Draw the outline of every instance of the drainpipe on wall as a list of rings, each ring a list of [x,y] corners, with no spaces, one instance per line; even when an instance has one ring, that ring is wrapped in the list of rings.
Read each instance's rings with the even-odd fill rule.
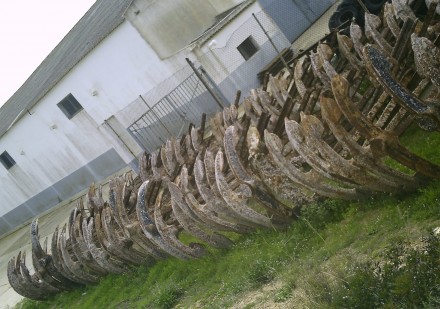
[[[216,61],[219,65],[223,72],[224,72],[226,77],[230,75],[230,73],[226,67],[217,55],[214,50],[214,46],[215,48],[217,44],[216,40],[212,40],[208,45],[208,49],[209,49],[212,55],[215,59]]]
[[[112,126],[108,120],[112,117],[108,118],[109,119],[104,120],[104,122],[110,129],[118,139],[123,145],[126,150],[128,150],[135,160],[136,158],[137,160],[136,154],[134,154],[130,147],[127,144],[123,138],[117,132]]]

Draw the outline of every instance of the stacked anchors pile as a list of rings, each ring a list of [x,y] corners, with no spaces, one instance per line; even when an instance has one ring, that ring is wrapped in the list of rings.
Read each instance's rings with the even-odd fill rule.
[[[417,189],[433,178],[440,178],[440,167],[410,151],[399,142],[399,137],[411,126],[418,126],[428,133],[440,130],[439,94],[440,80],[438,65],[440,58],[440,16],[436,11],[436,3],[431,3],[425,15],[417,17],[407,2],[398,0],[385,4],[379,15],[365,14],[363,28],[353,22],[347,29],[322,43],[309,53],[297,58],[290,66],[252,92],[240,106],[233,104],[203,123],[198,129],[191,125],[187,134],[178,139],[170,139],[155,153],[141,155],[139,176],[126,175],[110,181],[109,201],[102,199],[102,189],[91,186],[85,204],[82,200],[71,214],[67,224],[55,230],[51,240],[40,244],[37,219],[31,224],[32,254],[32,271],[26,265],[25,252],[11,259],[8,266],[8,280],[16,292],[28,298],[43,299],[58,292],[97,282],[108,273],[123,273],[131,267],[170,257],[185,259],[201,258],[206,252],[206,247],[229,248],[233,242],[227,237],[232,233],[249,233],[257,229],[285,229],[301,215],[301,209],[314,200],[328,198],[357,200],[385,192],[392,194]],[[405,173],[386,164],[391,158],[407,168]],[[181,239],[186,233],[201,241],[189,244]]]

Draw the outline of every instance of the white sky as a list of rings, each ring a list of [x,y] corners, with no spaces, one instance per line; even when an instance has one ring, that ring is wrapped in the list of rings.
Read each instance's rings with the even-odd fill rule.
[[[1,15],[0,22],[0,106],[4,104],[18,89],[46,57],[93,4],[96,0],[0,0],[0,7]]]

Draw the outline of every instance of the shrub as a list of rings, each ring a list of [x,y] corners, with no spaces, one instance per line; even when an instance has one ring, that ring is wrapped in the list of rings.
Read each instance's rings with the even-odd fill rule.
[[[318,229],[321,229],[327,225],[325,224],[337,222],[343,219],[345,211],[348,209],[348,202],[340,200],[327,199],[327,200],[317,202],[313,204],[304,207],[301,211],[301,218],[307,221],[314,227]]]
[[[252,283],[256,285],[260,285],[268,283],[274,279],[275,275],[275,271],[268,261],[258,260],[257,259],[255,263],[248,272],[248,277]]]

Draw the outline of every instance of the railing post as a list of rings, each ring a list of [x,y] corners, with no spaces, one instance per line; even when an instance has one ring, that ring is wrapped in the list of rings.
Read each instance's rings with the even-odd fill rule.
[[[211,77],[206,71],[202,65],[200,65],[200,69],[202,74],[206,77],[213,87],[219,97],[222,101],[222,102],[226,102],[228,101],[226,97],[223,94],[219,88]]]
[[[214,99],[217,104],[220,108],[222,111],[225,106],[225,105],[218,96],[211,88],[205,80],[198,70],[194,65],[189,58],[185,58],[187,62],[196,75],[200,80],[205,87],[206,87],[208,91]]]
[[[161,120],[159,116],[157,115],[153,109],[154,108],[150,108],[149,112],[150,110],[152,113],[156,118],[161,125],[162,125],[169,135],[169,137],[173,137],[173,134],[172,134]],[[142,96],[143,95],[139,95],[139,96],[146,105],[148,106],[147,102],[145,100]]]
[[[271,44],[278,55],[280,55],[280,58],[286,68],[291,74],[293,73],[290,69],[287,63],[284,58],[280,53],[280,52],[263,26],[258,19],[254,13],[252,13],[252,15],[268,39]]]

